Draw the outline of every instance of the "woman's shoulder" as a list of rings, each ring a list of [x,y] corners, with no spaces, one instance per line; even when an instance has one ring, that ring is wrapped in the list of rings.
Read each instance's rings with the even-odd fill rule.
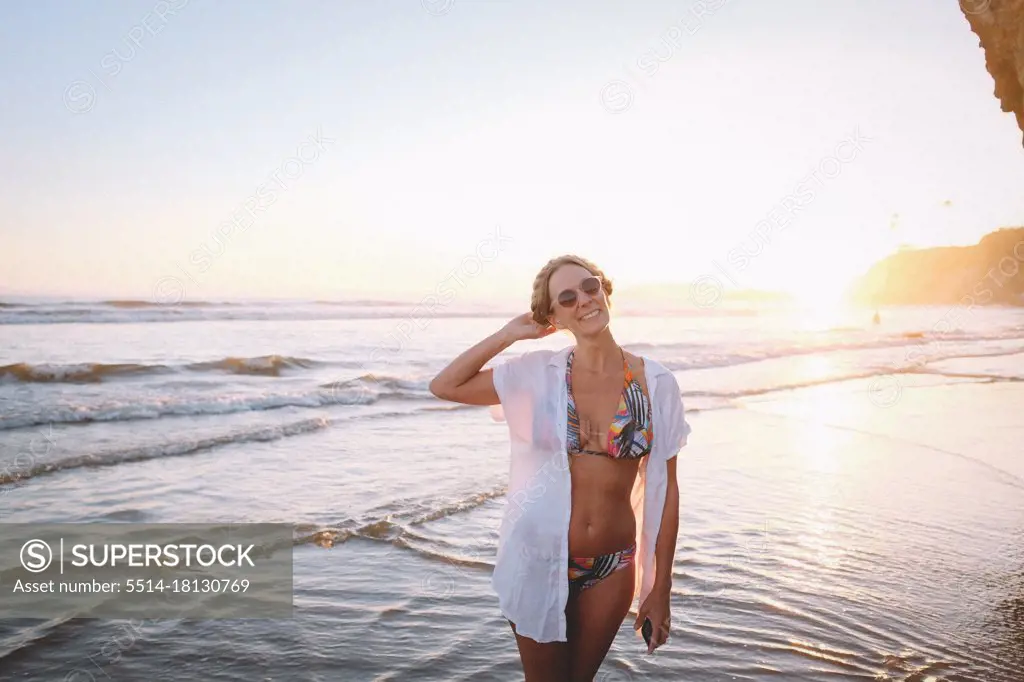
[[[637,355],[642,361],[644,370],[644,374],[649,387],[652,382],[656,382],[657,387],[668,385],[678,391],[678,382],[673,372],[660,362],[646,355]]]
[[[567,354],[568,348],[559,350],[543,349],[535,349],[526,351],[518,355],[509,358],[504,362],[515,363],[525,367],[534,367],[539,369],[556,360],[559,354]]]
[[[564,354],[565,350],[557,351],[546,349],[535,349],[505,358],[499,358],[494,361],[495,381],[536,384],[555,374],[551,369],[558,366],[559,352]]]
[[[645,376],[650,377],[670,373],[668,369],[662,364],[656,360],[646,355],[635,353],[631,353],[627,352],[628,358],[632,364],[638,360],[643,369]]]

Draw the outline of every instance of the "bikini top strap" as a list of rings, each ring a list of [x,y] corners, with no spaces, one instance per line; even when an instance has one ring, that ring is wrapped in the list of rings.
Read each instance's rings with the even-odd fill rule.
[[[574,346],[568,354],[566,368],[566,381],[568,397],[571,406],[573,400],[572,391],[572,366],[574,358],[575,348]]]
[[[628,385],[633,382],[633,377],[630,365],[621,346],[619,347],[622,355],[624,366],[625,380],[625,384]]]

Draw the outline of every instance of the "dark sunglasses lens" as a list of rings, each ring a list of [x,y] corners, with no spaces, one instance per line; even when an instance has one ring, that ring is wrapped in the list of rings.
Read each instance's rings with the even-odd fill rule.
[[[565,290],[559,294],[558,299],[559,304],[564,307],[571,307],[575,305],[577,300],[577,295],[575,291],[571,290]]]
[[[591,296],[596,295],[601,288],[601,281],[596,277],[587,277],[581,283],[580,288],[586,293]]]

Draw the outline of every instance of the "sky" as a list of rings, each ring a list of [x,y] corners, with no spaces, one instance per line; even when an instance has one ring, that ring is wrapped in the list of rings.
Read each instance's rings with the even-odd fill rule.
[[[1000,111],[977,39],[955,2],[856,0],[685,0],[636,3],[564,0],[383,0],[373,2],[130,0],[75,4],[44,0],[0,5],[0,130],[0,294],[158,299],[423,297],[454,281],[466,298],[527,300],[534,273],[551,257],[574,252],[598,263],[620,288],[712,281],[726,286],[829,296],[899,245],[970,244],[996,228],[1024,224],[1024,152],[1013,116]]]

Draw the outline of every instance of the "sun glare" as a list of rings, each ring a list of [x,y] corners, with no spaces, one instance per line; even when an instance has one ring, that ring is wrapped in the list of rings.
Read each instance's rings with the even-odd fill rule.
[[[834,329],[844,325],[849,316],[849,308],[843,300],[843,289],[835,288],[819,287],[821,288],[805,289],[794,294],[796,310],[795,314],[804,330],[811,331]]]

